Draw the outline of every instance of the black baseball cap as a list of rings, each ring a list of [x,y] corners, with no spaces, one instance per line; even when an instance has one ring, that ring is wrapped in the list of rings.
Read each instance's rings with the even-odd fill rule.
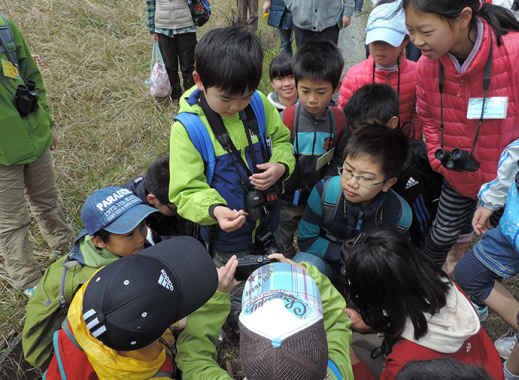
[[[82,313],[87,327],[93,337],[99,340],[105,345],[115,350],[128,351],[145,347],[160,337],[169,326],[201,307],[217,290],[218,278],[215,266],[203,245],[196,239],[186,236],[179,236],[164,241],[133,255],[121,258],[98,271],[90,280],[85,290]]]

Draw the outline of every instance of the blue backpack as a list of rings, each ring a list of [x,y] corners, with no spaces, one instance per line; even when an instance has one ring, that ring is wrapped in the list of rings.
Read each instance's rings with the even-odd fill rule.
[[[188,3],[193,21],[196,26],[202,26],[208,21],[211,14],[211,10],[210,5],[208,0],[188,0]]]
[[[174,118],[184,126],[194,146],[198,150],[204,161],[206,168],[206,177],[210,186],[214,177],[214,172],[216,164],[216,157],[213,142],[204,124],[197,114],[186,112],[181,112]],[[266,139],[266,119],[263,102],[257,90],[251,98],[250,104],[257,119],[261,143],[267,148]]]
[[[16,51],[16,47],[13,35],[8,23],[3,14],[0,13],[0,53],[3,53],[7,55],[9,61],[19,68],[18,61]]]

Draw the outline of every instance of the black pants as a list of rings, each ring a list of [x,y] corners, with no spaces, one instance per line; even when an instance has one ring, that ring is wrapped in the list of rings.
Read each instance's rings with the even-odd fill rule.
[[[174,99],[179,99],[183,92],[194,85],[192,74],[194,70],[194,52],[196,45],[196,32],[180,34],[170,37],[159,33],[159,44],[162,56],[164,60],[172,89],[171,97]],[[183,81],[183,90],[180,84],[179,74],[178,76],[179,62]]]
[[[298,49],[307,41],[313,39],[317,39],[333,41],[336,45],[338,43],[339,29],[337,25],[334,25],[320,32],[314,32],[310,30],[302,29],[295,26],[293,27],[295,39],[296,41],[296,45]]]

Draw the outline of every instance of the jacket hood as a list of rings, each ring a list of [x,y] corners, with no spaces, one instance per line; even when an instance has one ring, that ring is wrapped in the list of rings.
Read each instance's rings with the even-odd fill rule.
[[[92,242],[90,237],[86,232],[86,230],[81,230],[69,255],[69,260],[75,260],[86,266],[97,268],[107,265],[119,258],[119,257],[108,250],[96,248]]]
[[[77,292],[70,306],[67,317],[74,337],[85,353],[88,359],[99,379],[124,380],[136,380],[149,379],[157,373],[166,359],[166,353],[163,347],[159,355],[153,358],[139,359],[122,356],[116,351],[104,345],[90,334],[82,315],[82,309],[84,293],[88,283],[87,281]]]
[[[179,100],[179,104],[178,113],[183,112],[187,112],[196,114],[200,116],[205,116],[202,109],[198,103],[198,97],[201,92],[196,86],[194,86],[183,94]]]
[[[414,328],[410,320],[408,320],[401,336],[406,339],[429,349],[446,354],[451,354],[457,352],[462,346],[467,339],[479,332],[481,326],[477,315],[474,309],[468,300],[464,295],[455,285],[451,285],[449,292],[447,294],[446,305],[437,313],[433,315],[427,315],[428,327],[428,333],[417,341],[414,337]]]

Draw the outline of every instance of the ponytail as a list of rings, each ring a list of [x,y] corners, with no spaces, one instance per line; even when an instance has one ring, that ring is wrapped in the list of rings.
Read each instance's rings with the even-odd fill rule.
[[[501,45],[501,37],[506,34],[510,31],[519,31],[519,22],[511,11],[503,7],[494,5],[487,3],[483,3],[481,9],[474,14],[486,20],[493,30],[496,35],[498,45]]]
[[[471,7],[473,14],[471,22],[471,29],[475,28],[477,17],[485,19],[494,31],[496,35],[498,45],[501,45],[501,37],[511,31],[519,31],[519,22],[511,11],[505,8],[487,3],[482,0],[403,0],[402,3],[403,8],[406,9],[411,6],[422,12],[435,14],[445,19],[449,22],[457,18],[465,7]]]

